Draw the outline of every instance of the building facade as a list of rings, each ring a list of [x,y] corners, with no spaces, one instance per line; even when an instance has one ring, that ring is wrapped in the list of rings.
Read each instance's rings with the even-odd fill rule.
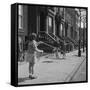
[[[24,45],[26,41],[27,41],[30,34],[32,33],[36,33],[38,37],[37,39],[44,42],[44,43],[38,46],[38,48],[42,49],[46,52],[50,52],[54,49],[52,48],[58,47],[58,44],[60,47],[60,43],[65,41],[67,43],[66,47],[66,51],[70,51],[74,49],[76,44],[77,44],[78,36],[78,23],[77,19],[78,21],[78,16],[75,10],[72,8],[55,7],[51,6],[50,7],[46,6],[41,6],[27,5],[29,6],[25,5],[19,5],[18,8],[18,35],[19,43],[20,47],[19,45],[21,51],[22,51],[27,48],[23,46],[26,46]]]
[[[65,35],[69,40],[71,43],[71,48],[72,50],[78,46],[78,41],[79,33],[79,29],[78,25],[79,21],[78,22],[79,18],[79,17],[77,13],[74,8],[65,8],[65,22],[68,24],[65,30],[66,34]]]

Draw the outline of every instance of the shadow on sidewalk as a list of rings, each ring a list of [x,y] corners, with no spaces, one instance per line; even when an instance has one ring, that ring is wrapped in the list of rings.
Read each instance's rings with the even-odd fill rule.
[[[55,63],[55,61],[58,61],[65,60],[65,58],[47,58],[50,60],[42,61],[42,63]]]
[[[53,61],[44,61],[41,63],[53,63]]]
[[[31,78],[28,77],[24,77],[26,78],[18,78],[18,82],[24,82],[25,80],[29,80]]]
[[[58,60],[65,60],[65,58],[56,58],[46,57],[47,59]]]
[[[27,80],[32,80],[37,78],[30,79],[32,78],[26,77],[22,78],[18,78],[18,83],[23,82]]]
[[[74,55],[72,56],[79,57],[78,55]],[[81,55],[81,57],[85,57],[85,55]]]

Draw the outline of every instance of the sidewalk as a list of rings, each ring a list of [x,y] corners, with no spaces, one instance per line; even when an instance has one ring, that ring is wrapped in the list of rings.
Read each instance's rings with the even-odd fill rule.
[[[78,68],[83,62],[86,56],[85,52],[84,54],[83,52],[81,57],[79,57],[77,56],[77,52],[79,51],[72,51],[74,52],[67,53],[66,57],[65,59],[59,58],[61,59],[57,59],[56,60],[55,55],[51,54],[52,55],[46,55],[41,57],[39,61],[35,64],[35,69],[34,67],[35,71],[35,76],[37,76],[37,78],[32,80],[29,79],[28,76],[29,75],[28,70],[28,63],[24,62],[23,64],[18,64],[18,78],[20,86],[22,84],[35,84],[44,83],[48,83],[63,82],[69,82],[70,80],[70,79]]]

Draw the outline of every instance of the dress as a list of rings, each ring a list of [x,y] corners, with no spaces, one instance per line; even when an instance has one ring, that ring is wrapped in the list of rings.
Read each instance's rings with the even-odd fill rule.
[[[34,65],[35,61],[35,46],[33,42],[32,40],[30,43],[29,41],[27,53],[27,57],[26,61],[30,63],[28,64],[32,65],[30,66]]]

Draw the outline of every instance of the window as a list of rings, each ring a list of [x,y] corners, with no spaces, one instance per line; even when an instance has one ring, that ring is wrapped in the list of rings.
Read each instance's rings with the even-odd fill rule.
[[[23,27],[23,6],[21,5],[19,5],[18,10],[18,16],[19,14],[18,22],[19,26],[18,24],[19,29],[22,29]]]
[[[49,16],[48,19],[48,31],[49,33],[53,33],[53,18]]]
[[[60,36],[62,36],[63,25],[61,23],[60,26]]]

